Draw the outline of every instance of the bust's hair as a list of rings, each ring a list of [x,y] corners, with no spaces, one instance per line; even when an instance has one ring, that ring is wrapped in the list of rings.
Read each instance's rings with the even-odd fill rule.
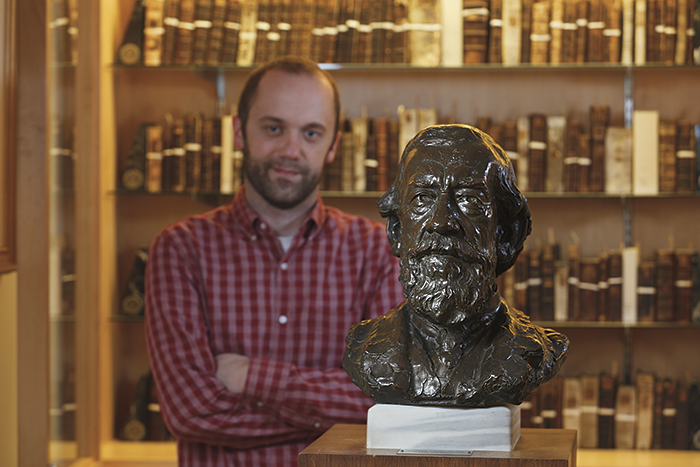
[[[479,143],[488,148],[496,164],[496,177],[493,189],[496,206],[497,226],[497,246],[498,258],[495,275],[500,275],[513,265],[523,248],[524,241],[531,232],[531,215],[527,201],[518,188],[512,164],[504,150],[486,133],[476,128],[466,125],[451,124],[430,126],[422,130],[411,139],[404,149],[395,182],[377,202],[381,216],[387,218],[387,233],[394,254],[398,256],[398,250],[395,246],[399,240],[401,227],[398,214],[403,201],[398,188],[403,182],[406,157],[413,149],[420,147],[450,148],[467,143]]]

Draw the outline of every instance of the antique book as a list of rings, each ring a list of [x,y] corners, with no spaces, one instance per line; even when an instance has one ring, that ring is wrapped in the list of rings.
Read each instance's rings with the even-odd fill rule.
[[[357,32],[358,36],[357,45],[353,51],[353,63],[364,64],[371,63],[371,53],[372,27],[370,26],[371,2],[370,0],[361,0],[360,14],[358,19],[359,23],[357,27]],[[315,8],[318,8],[318,3]]]
[[[634,62],[634,45],[635,39],[634,35],[635,25],[634,11],[635,7],[635,0],[622,0],[621,11],[622,18],[621,43],[621,52],[620,61],[622,65],[631,66]]]
[[[185,191],[199,191],[200,187],[201,162],[202,148],[202,116],[198,113],[190,113],[185,116],[184,122],[185,124],[185,142],[184,146],[185,152],[184,160],[185,164]]]
[[[688,8],[688,4],[693,2],[693,0],[677,0],[677,9],[676,38],[675,51],[673,61],[674,64],[679,65],[684,65],[688,56],[687,52],[688,40],[688,27],[692,22],[692,11]]]
[[[522,7],[521,0],[502,0],[503,15],[502,38],[502,63],[505,65],[518,65],[521,61],[522,17]]]
[[[489,45],[488,46],[488,63],[502,63],[503,41],[502,43],[503,33],[503,0],[490,0],[490,14],[488,34]],[[444,46],[443,48],[443,54],[445,53]]]
[[[148,256],[148,247],[138,247],[132,265],[127,283],[121,297],[119,309],[119,313],[128,316],[139,316],[144,314],[145,298],[145,274]]]
[[[590,192],[591,164],[592,166],[591,141],[591,134],[582,131],[578,136],[577,162],[578,164],[578,191],[584,193]]]
[[[661,48],[663,29],[663,8],[664,0],[648,0],[647,3],[646,41],[647,52],[646,59],[648,63],[660,62],[661,58]]]
[[[400,147],[399,142],[399,126],[400,126],[398,118],[390,118],[388,122],[389,146],[388,158],[389,164],[389,171],[388,169],[389,177],[389,184],[393,183],[397,176],[398,168],[398,164],[403,147]]]
[[[635,4],[634,25],[634,65],[642,65],[646,63],[647,47],[647,38],[646,34],[647,22],[647,0],[634,0]]]
[[[298,24],[296,30],[298,33],[296,44],[297,45],[296,54],[310,59],[311,53],[311,49],[312,39],[311,30],[313,26],[315,15],[315,0],[303,0],[299,2],[292,2],[293,6],[297,5],[300,10]],[[292,31],[293,36],[295,29],[293,26]]]
[[[219,189],[222,194],[234,194],[234,179],[235,175],[234,168],[234,156],[235,150],[233,136],[233,115],[230,114],[221,116],[221,163]]]
[[[695,254],[694,250],[686,248],[682,249],[675,249],[675,266],[673,287],[674,295],[673,307],[674,306],[673,320],[679,323],[691,323],[693,272],[693,258]]]
[[[543,428],[550,428],[561,429],[563,424],[562,413],[562,397],[563,379],[560,377],[555,377],[540,387],[540,413],[542,420]]]
[[[599,405],[600,379],[598,375],[583,375],[581,378],[582,394],[581,403],[581,428],[579,432],[580,442],[580,447],[585,448],[597,448],[599,440],[599,417],[598,413]]]
[[[677,395],[677,391],[676,382],[670,378],[666,378],[663,382],[663,396],[661,413],[662,417],[662,422],[661,449],[673,449],[675,446],[675,435],[677,411],[676,403]]]
[[[546,185],[545,181],[547,166],[547,117],[542,114],[532,114],[529,116],[530,126],[530,134],[528,146],[528,159],[529,163],[528,174],[528,179],[529,191],[537,192],[541,192],[545,191]]]
[[[146,144],[146,191],[153,193],[159,193],[162,189],[162,161],[163,157],[162,150],[162,139],[163,127],[159,125],[151,125],[147,127]]]
[[[564,167],[563,169],[564,189],[565,192],[579,192],[580,181],[578,157],[579,143],[579,135],[581,131],[581,124],[575,120],[569,119],[567,123],[565,155],[563,163]]]
[[[68,37],[68,52],[69,54],[68,59],[72,66],[76,66],[78,63],[78,39],[79,17],[78,0],[68,0],[68,16],[69,20],[67,33]],[[60,21],[65,22],[65,19]]]
[[[391,155],[389,153],[389,118],[385,117],[380,117],[376,119],[376,145],[377,167],[377,184],[376,191],[385,192],[389,187],[391,183],[389,179],[389,168]]]
[[[622,252],[619,250],[612,250],[608,252],[608,307],[608,315],[610,321],[619,322],[622,318]]]
[[[528,314],[529,296],[529,282],[530,252],[527,250],[523,250],[513,266],[515,278],[514,279],[514,292],[515,298],[514,307]]]
[[[419,118],[417,109],[408,109],[401,104],[397,110],[399,127],[398,130],[398,137],[399,159],[402,152],[407,144],[420,129],[419,126]]]
[[[163,22],[164,16],[164,0],[149,0],[146,5],[144,20],[144,27],[143,34],[144,38],[143,55],[143,62],[145,66],[160,66],[163,47],[163,42],[164,26]]]
[[[169,153],[170,157],[168,172],[170,179],[168,183],[171,190],[175,192],[183,192],[185,188],[186,173],[185,162],[185,127],[183,118],[174,118],[169,126],[170,130],[169,141]]]
[[[518,148],[518,133],[516,121],[507,121],[503,123],[501,137],[502,142],[500,144],[502,148],[506,153],[512,164],[513,170],[517,178],[518,170],[518,161],[519,157]]]
[[[659,191],[659,115],[658,111],[652,111],[634,110],[633,115],[633,164],[632,169],[633,193],[640,195],[656,195]]]
[[[567,121],[565,116],[547,116],[547,146],[545,191],[551,193],[560,193],[564,192],[564,167]]]
[[[551,12],[549,25],[551,38],[550,46],[549,61],[552,64],[559,64],[563,62],[562,50],[563,44],[563,36],[564,32],[563,28],[564,20],[564,11],[566,0],[551,0]]]
[[[687,120],[679,120],[677,126],[676,155],[676,192],[689,194],[695,191],[696,166],[695,161],[696,156],[695,151],[695,140],[693,132],[693,124]]]
[[[522,11],[521,14],[521,42],[520,63],[531,63],[531,42],[530,37],[532,32],[533,10],[534,0],[521,0]]]
[[[610,118],[610,107],[606,105],[591,105],[590,110],[591,150],[591,163],[589,175],[589,192],[604,192],[606,176],[605,172],[606,158],[606,146],[605,148],[606,132]]]
[[[406,1],[394,1],[393,15],[394,21],[394,25],[392,37],[392,56],[391,63],[399,64],[406,63],[410,63],[410,54],[408,48],[408,30],[410,23],[408,16],[408,6]]]
[[[601,374],[599,378],[600,382],[599,396],[598,425],[598,448],[605,449],[615,448],[615,400],[617,385],[616,377],[609,374]]]
[[[120,438],[127,441],[142,441],[146,439],[147,434],[146,427],[148,415],[148,405],[150,397],[149,378],[149,374],[145,374],[140,377],[132,400],[129,409],[128,416],[126,422],[122,428]]]
[[[639,254],[639,247],[635,246],[631,247],[625,247],[622,252],[622,321],[627,324],[637,323],[638,302],[637,292],[638,276]]]
[[[549,51],[551,39],[549,26],[550,20],[550,0],[536,1],[532,6],[532,19],[530,39],[530,63],[535,64],[545,64],[549,63]]]
[[[691,275],[692,279],[691,296],[691,321],[694,323],[700,323],[700,252],[695,251],[692,256],[692,271]]]
[[[676,191],[676,124],[674,120],[661,119],[659,122],[659,139],[658,143],[659,171],[659,192],[663,192],[668,193]]]
[[[598,257],[582,257],[580,260],[579,285],[578,283],[579,293],[579,321],[598,321],[598,315],[599,289],[598,285],[599,281],[599,277],[600,261]]]
[[[336,52],[338,32],[338,20],[340,0],[326,0],[326,14],[323,27],[323,40],[321,46],[322,47],[319,62],[324,63],[332,63],[336,61]],[[376,30],[383,31],[382,37],[386,39],[387,27],[391,30],[391,26],[387,26],[387,23],[380,20],[382,26]],[[385,15],[388,6],[385,1],[376,3],[382,6],[383,11]],[[382,47],[386,50],[386,42],[382,42]],[[282,50],[279,55],[283,55]],[[384,59],[382,61],[378,63],[384,63]]]
[[[168,0],[166,3],[166,8],[164,11],[163,26],[164,30],[162,44],[161,64],[168,65],[174,62],[175,47],[178,31],[180,4],[180,0]]]
[[[568,311],[569,296],[568,273],[569,266],[567,260],[555,260],[554,265],[554,320],[564,322],[569,320]]]
[[[604,145],[605,153],[605,192],[609,194],[632,194],[632,130],[629,128],[608,126],[606,132]]]
[[[409,64],[416,66],[439,66],[441,62],[441,42],[440,33],[441,27],[439,6],[432,2],[424,0],[408,0],[409,7],[407,12],[408,16],[408,21],[411,25],[408,35],[408,49],[410,52]],[[486,52],[485,48],[487,44],[487,36],[484,34],[484,53]],[[488,28],[488,14],[483,27]]]
[[[663,19],[663,30],[661,34],[661,46],[660,61],[668,65],[673,65],[675,62],[675,49],[677,37],[677,0],[664,0],[662,3],[661,15]]]
[[[538,249],[529,253],[529,261],[527,283],[527,313],[533,321],[539,321],[543,319],[542,314],[541,300],[542,296],[542,284],[543,282],[541,272],[541,253]]]
[[[580,251],[580,245],[576,243],[568,245],[567,250],[568,267],[569,271],[568,276],[568,306],[568,313],[569,321],[579,321],[580,301],[579,297],[580,267],[581,254]]]
[[[657,294],[656,263],[653,261],[641,261],[638,268],[637,291],[637,304],[638,302],[637,318],[638,322],[651,322],[655,321],[657,312]]]
[[[598,283],[598,298],[597,321],[610,321],[610,314],[608,306],[609,298],[608,282],[609,274],[609,256],[607,252],[603,252],[599,256]]]
[[[365,117],[356,117],[351,119],[352,132],[353,164],[352,162],[353,172],[353,187],[352,191],[358,192],[362,192],[366,190],[366,166],[365,164],[367,157],[368,119]]]
[[[689,403],[688,399],[689,393],[687,383],[683,380],[677,381],[676,392],[676,417],[674,431],[674,444],[671,449],[681,450],[685,450],[689,449]]]
[[[603,38],[603,48],[602,61],[606,63],[620,63],[621,57],[622,23],[622,0],[603,0],[604,14],[604,21],[605,27],[602,32]]]
[[[204,191],[209,192],[219,192],[220,188],[221,172],[222,140],[222,119],[219,117],[206,118],[203,122],[203,132],[202,143],[203,157],[202,164],[201,185]]]
[[[226,7],[227,0],[214,0],[212,5],[211,16],[211,26],[207,41],[205,57],[204,61],[208,65],[215,66],[220,63],[221,53],[225,32],[224,23],[226,19]]]
[[[365,166],[366,191],[377,191],[378,171],[377,148],[377,129],[376,120],[368,117],[367,122],[367,134]]]
[[[144,39],[143,35],[145,16],[146,0],[136,0],[125,32],[120,46],[117,52],[117,63],[125,65],[135,65],[143,62],[143,51]]]
[[[257,0],[257,19],[255,25],[256,34],[255,53],[254,63],[264,63],[268,61],[269,53],[269,46],[268,33],[272,31],[274,14],[272,1],[268,0]]]
[[[590,4],[589,0],[578,0],[576,4],[576,22],[577,26],[576,37],[576,56],[575,63],[586,63],[588,56],[588,45],[589,27],[588,29]]]
[[[562,429],[574,429],[580,432],[581,428],[581,410],[582,396],[581,379],[578,377],[564,377],[562,385]],[[579,446],[581,438],[578,435],[577,439]]]
[[[561,62],[569,64],[576,62],[577,44],[578,26],[576,22],[577,16],[577,0],[563,0],[563,7],[561,43]]]
[[[341,191],[348,192],[354,191],[354,153],[353,146],[354,138],[352,126],[352,119],[346,118],[344,122],[342,135],[340,145],[340,153],[335,157],[340,157],[340,187]]]
[[[517,135],[517,145],[518,159],[516,176],[517,178],[519,188],[524,192],[531,191],[529,177],[529,154],[530,132],[530,118],[527,116],[519,116],[516,121]]]
[[[139,126],[126,161],[125,168],[121,177],[122,186],[127,190],[136,191],[144,188],[146,179],[146,156],[147,134],[147,128],[152,125],[149,123],[142,123]]]
[[[316,3],[314,10],[314,16],[310,31],[311,37],[310,54],[309,58],[313,61],[320,63],[322,62],[323,47],[323,43],[325,39],[325,32],[324,28],[327,17],[327,11],[330,2],[323,0]],[[270,33],[268,33],[268,39],[271,50],[273,46],[270,36]],[[267,56],[279,56],[275,51],[274,55],[270,49]],[[277,5],[273,3],[273,19],[276,14],[275,8]],[[275,22],[271,20],[271,27],[275,28]],[[270,32],[274,32],[272,28]]]
[[[637,398],[635,386],[630,384],[621,384],[617,389],[615,403],[614,426],[614,447],[618,449],[634,449],[637,404],[636,403]]]
[[[193,42],[192,63],[197,65],[201,65],[205,63],[208,40],[212,25],[211,16],[212,14],[213,0],[197,0],[195,9]]]
[[[638,373],[636,377],[637,399],[637,420],[635,436],[635,447],[638,449],[650,449],[652,445],[654,410],[654,375],[647,373]]]
[[[555,318],[555,261],[558,260],[558,244],[546,243],[541,246],[540,265],[541,284],[540,307],[540,319],[544,321],[553,321]]]
[[[463,0],[463,8],[462,12],[463,24],[463,64],[471,64],[486,63],[488,45],[489,23],[489,2],[486,0]]]
[[[238,40],[238,47],[236,60],[236,64],[240,66],[249,66],[253,64],[255,59],[255,48],[257,36],[256,28],[257,16],[257,4],[256,0],[242,0],[241,4],[240,25],[241,23]]]
[[[175,44],[175,51],[174,64],[181,65],[189,65],[192,61],[192,57],[194,49],[194,40],[196,5],[195,0],[181,0],[180,7],[180,15],[178,23],[177,36]]]
[[[674,320],[674,311],[675,307],[674,302],[675,295],[674,291],[675,259],[675,250],[670,249],[658,249],[655,256],[656,268],[656,321],[670,322]]]
[[[687,50],[686,63],[691,64],[700,65],[700,1],[696,0],[688,0],[688,4],[689,12],[688,17],[690,17],[687,32]]]
[[[661,449],[662,445],[663,431],[663,414],[664,392],[664,378],[658,378],[654,380],[653,391],[653,409],[652,434],[651,449]]]
[[[228,0],[225,16],[222,47],[220,59],[221,64],[231,65],[237,63],[239,36],[241,28],[241,0]]]
[[[289,45],[292,26],[292,9],[291,0],[275,0],[275,15],[274,19],[277,33],[280,35],[276,42],[276,48],[275,55],[280,56],[289,55]],[[324,32],[330,37],[330,33],[335,32],[332,43],[333,49],[332,58],[335,58],[335,47],[336,43],[335,38],[337,35],[337,10],[333,13],[336,13],[331,19],[331,24],[333,29],[324,29]]]

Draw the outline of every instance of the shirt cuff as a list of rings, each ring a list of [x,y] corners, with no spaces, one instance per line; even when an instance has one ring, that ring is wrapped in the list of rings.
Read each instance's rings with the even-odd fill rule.
[[[264,411],[270,413],[274,413],[278,412],[283,404],[280,395],[284,394],[284,387],[290,373],[291,368],[290,364],[265,357],[251,357],[246,381],[242,395],[243,400],[250,405],[251,409],[255,411]]]

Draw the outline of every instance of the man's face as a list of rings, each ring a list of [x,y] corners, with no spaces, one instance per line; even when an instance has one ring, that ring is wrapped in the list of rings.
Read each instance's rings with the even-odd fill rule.
[[[496,252],[496,229],[497,223],[492,189],[495,172],[494,159],[489,149],[480,143],[466,143],[449,148],[419,147],[408,153],[399,195],[402,202],[399,217],[401,228],[399,252],[402,264],[401,281],[414,310],[438,324],[448,325],[458,323],[484,312],[496,290],[495,280]]]
[[[243,145],[245,174],[249,187],[253,189],[268,203],[276,208],[285,209],[294,207],[310,197],[315,197],[321,178],[323,165],[333,160],[337,146],[336,136],[334,132],[336,116],[332,87],[323,77],[304,74],[294,74],[272,69],[262,79],[252,100],[245,132],[236,118],[236,142]]]

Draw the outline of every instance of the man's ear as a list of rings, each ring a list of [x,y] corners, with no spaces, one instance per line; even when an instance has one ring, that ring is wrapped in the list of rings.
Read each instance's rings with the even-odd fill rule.
[[[337,150],[339,146],[342,135],[342,131],[338,131],[335,136],[335,138],[327,154],[325,161],[327,164],[331,164],[334,160],[337,154]]]
[[[243,128],[242,123],[238,115],[234,115],[233,118],[234,144],[237,149],[242,149],[245,145],[245,141]]]
[[[386,229],[387,237],[391,248],[391,252],[395,257],[400,257],[401,242],[401,225],[397,215],[392,215],[387,218]]]

